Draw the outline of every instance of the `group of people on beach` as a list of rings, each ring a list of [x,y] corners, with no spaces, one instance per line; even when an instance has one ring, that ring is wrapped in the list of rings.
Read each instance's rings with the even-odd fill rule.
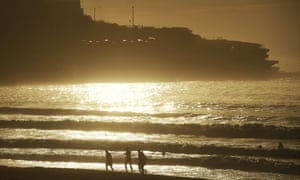
[[[146,165],[146,161],[147,159],[143,151],[139,150],[138,151],[138,168],[140,173],[142,174],[146,173],[145,172],[144,166]],[[125,153],[125,169],[127,173],[128,171],[127,165],[129,165],[131,172],[133,172],[132,162],[131,153],[131,152],[127,146]],[[111,153],[107,150],[105,150],[106,166],[106,171],[108,171],[109,166],[113,172],[114,169],[113,168],[113,161]]]

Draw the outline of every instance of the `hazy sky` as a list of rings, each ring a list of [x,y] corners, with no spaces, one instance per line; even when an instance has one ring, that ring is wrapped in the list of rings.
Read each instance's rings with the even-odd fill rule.
[[[198,34],[205,38],[211,39],[220,38],[253,42],[260,43],[271,50],[270,55],[270,59],[279,60],[281,69],[285,71],[300,71],[300,0],[81,0],[81,2],[86,14],[93,14],[93,9],[96,8],[97,15],[97,19],[120,24],[127,25],[131,16],[131,6],[135,5],[135,23],[146,26],[167,27],[178,26],[183,26],[192,29],[194,33]]]

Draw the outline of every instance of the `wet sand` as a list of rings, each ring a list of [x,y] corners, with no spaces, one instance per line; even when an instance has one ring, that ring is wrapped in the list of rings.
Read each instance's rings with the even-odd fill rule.
[[[191,178],[185,178],[165,176],[153,175],[143,175],[134,173],[114,172],[108,172],[93,170],[89,170],[67,169],[45,168],[27,168],[5,167],[0,167],[0,174],[1,180],[28,180],[26,179],[35,180],[64,180],[68,179],[77,180],[131,180],[187,180],[196,180]],[[199,180],[201,179],[196,179]]]

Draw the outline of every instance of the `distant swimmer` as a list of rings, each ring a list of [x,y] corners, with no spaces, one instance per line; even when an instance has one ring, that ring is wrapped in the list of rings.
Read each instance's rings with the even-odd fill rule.
[[[105,150],[106,164],[106,171],[108,171],[108,165],[110,167],[112,171],[114,170],[113,167],[113,162],[111,153],[107,150]]]
[[[127,146],[126,150],[125,155],[125,168],[126,172],[128,172],[127,165],[128,163],[129,165],[132,173],[133,171],[132,165],[131,152]]]
[[[144,151],[138,150],[138,162],[139,172],[142,174],[146,173],[145,172],[144,166],[146,165],[146,161],[147,159],[144,153],[142,152]]]
[[[284,147],[282,142],[279,142],[278,145],[278,149],[283,149]]]
[[[162,156],[165,156],[166,154],[165,146],[163,146],[162,149]]]

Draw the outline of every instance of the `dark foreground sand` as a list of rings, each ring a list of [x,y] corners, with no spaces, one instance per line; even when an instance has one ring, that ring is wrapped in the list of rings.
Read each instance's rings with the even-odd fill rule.
[[[39,168],[23,168],[1,167],[0,165],[0,179],[3,180],[42,180],[195,180],[190,178],[183,178],[166,176],[150,175],[144,175],[128,173],[116,172],[106,172],[94,170],[85,170],[71,169]]]

